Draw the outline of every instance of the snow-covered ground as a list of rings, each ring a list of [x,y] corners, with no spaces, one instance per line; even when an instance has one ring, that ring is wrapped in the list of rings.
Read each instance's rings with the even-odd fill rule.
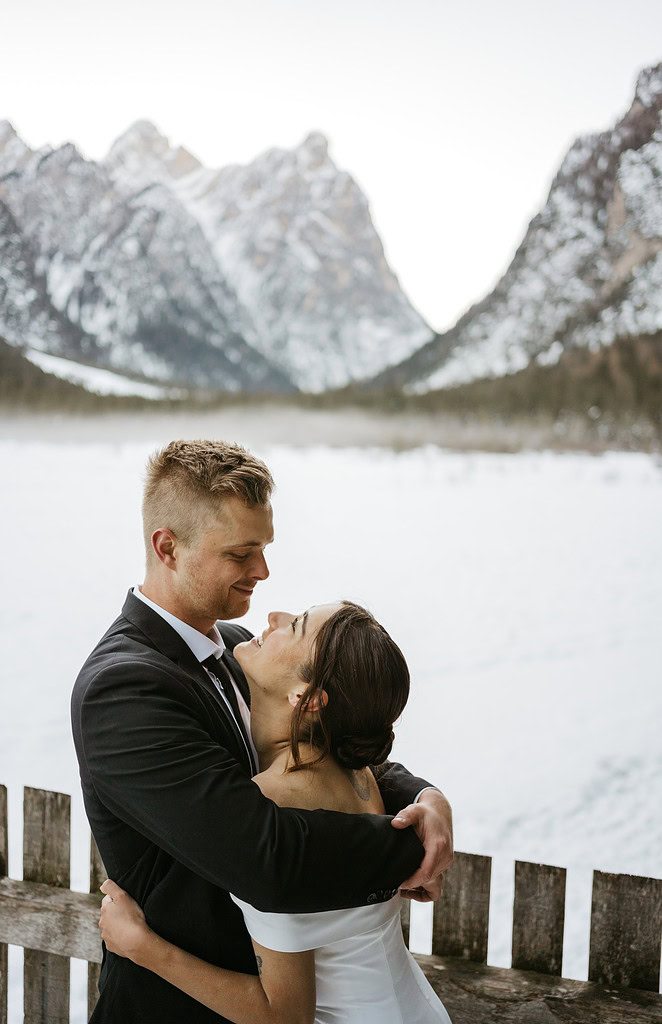
[[[586,978],[592,868],[662,877],[662,463],[645,455],[455,454],[430,447],[399,454],[372,449],[263,449],[276,478],[276,542],[270,550],[271,578],[258,588],[246,624],[260,630],[271,607],[298,610],[320,601],[346,596],[367,604],[399,641],[412,667],[413,693],[397,732],[395,755],[412,769],[442,786],[455,806],[456,848],[494,857],[489,960],[508,964],[514,858],[541,861],[569,868],[564,975]],[[0,519],[4,544],[0,620],[3,637],[3,714],[0,720],[0,782],[8,785],[10,805],[10,875],[21,875],[21,806],[23,785],[73,793],[72,887],[86,889],[88,840],[68,719],[69,692],[79,665],[119,609],[128,587],[141,579],[142,560],[139,512],[142,467],[150,449],[168,438],[146,425],[140,439],[129,443],[0,441]],[[73,964],[72,999],[77,1024],[84,1020],[85,965]],[[20,1021],[20,952],[12,949],[11,1024]],[[417,949],[426,948],[429,908],[416,907],[412,928]]]
[[[179,397],[182,393],[181,389],[167,388],[145,382],[133,380],[115,372],[90,366],[34,349],[30,349],[25,352],[27,358],[45,372],[82,386],[87,390],[102,395],[136,395],[151,399],[158,399],[168,397]]]

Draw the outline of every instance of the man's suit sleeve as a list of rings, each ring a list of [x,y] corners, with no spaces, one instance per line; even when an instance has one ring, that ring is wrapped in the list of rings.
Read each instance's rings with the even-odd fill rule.
[[[371,769],[377,781],[387,814],[395,815],[407,805],[413,803],[417,795],[425,788],[435,788],[433,784],[411,774],[401,764],[388,761]]]
[[[198,875],[265,911],[311,912],[354,906],[385,897],[418,867],[424,850],[412,829],[394,830],[388,817],[280,808],[262,794],[230,753],[218,746],[188,702],[197,700],[194,692],[182,697],[182,682],[165,669],[153,668],[127,682],[127,665],[115,663],[102,669],[88,685],[80,710],[84,754],[98,797],[112,813]]]

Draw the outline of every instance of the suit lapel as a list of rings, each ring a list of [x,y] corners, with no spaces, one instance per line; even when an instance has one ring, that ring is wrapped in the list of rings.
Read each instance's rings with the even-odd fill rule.
[[[244,731],[243,723],[235,718],[234,711],[229,708],[224,697],[220,695],[214,686],[217,698],[221,703],[237,740],[238,745],[242,753],[242,758],[252,776],[257,767],[253,763],[249,748],[249,740]],[[225,651],[223,657],[217,664],[214,670],[224,688],[232,687],[232,677],[225,662]],[[202,671],[209,677],[204,668],[200,666]]]
[[[251,774],[252,766],[247,755],[245,739],[239,728],[229,707],[206,671],[185,642],[179,635],[160,615],[129,591],[121,613],[148,638],[163,655],[173,662],[194,682],[202,686],[213,699],[215,705],[221,712],[235,739],[240,761]],[[231,676],[229,668],[223,661],[219,663],[219,676],[224,682],[223,675]],[[226,651],[224,657],[232,658],[231,652]],[[236,664],[237,672],[243,674]],[[231,685],[230,678],[227,685]]]

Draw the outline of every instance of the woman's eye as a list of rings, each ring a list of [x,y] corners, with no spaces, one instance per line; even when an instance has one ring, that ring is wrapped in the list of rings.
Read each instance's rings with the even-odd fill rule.
[[[298,617],[294,619],[291,624],[292,630],[294,632],[296,632],[295,627],[298,620]]]

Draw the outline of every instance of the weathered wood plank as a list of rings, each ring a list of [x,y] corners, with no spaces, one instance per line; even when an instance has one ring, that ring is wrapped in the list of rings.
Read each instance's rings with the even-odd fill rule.
[[[401,923],[405,945],[409,948],[410,938],[411,900],[403,900],[401,907]]]
[[[101,954],[98,925],[101,895],[74,892],[41,883],[27,882],[5,878],[0,880],[0,941],[45,953],[58,953],[58,959],[73,957],[100,962]]]
[[[515,865],[515,889],[513,914],[512,967],[560,976],[562,972],[562,963],[565,903],[566,872],[563,868],[517,861]]]
[[[69,889],[70,880],[70,796],[63,794],[44,791],[25,787],[24,792],[24,817],[23,872],[25,881],[44,883]],[[69,1024],[70,963],[68,958],[26,947],[24,954],[24,1024]]]
[[[5,786],[0,786],[0,880],[8,875],[8,815],[7,790]],[[0,1024],[7,1024],[8,1004],[8,951],[6,943],[0,943]]]
[[[662,938],[662,880],[622,874],[614,874],[594,871],[591,916],[589,966],[589,980],[612,986],[625,986],[658,992],[660,978],[660,953]]]
[[[99,887],[107,876],[98,848],[93,836],[91,836],[90,845],[90,893],[100,898]],[[87,991],[88,1011],[88,1020],[92,1013],[98,999],[99,992],[98,988],[100,969],[99,962],[89,962],[88,967],[88,987]],[[101,959],[101,942],[97,931],[96,941],[97,941],[99,960]]]
[[[491,868],[491,857],[456,852],[452,865],[445,873],[441,898],[434,904],[432,950],[435,955],[460,957],[482,963],[486,962],[487,954]]]
[[[70,809],[71,799],[69,795],[25,787],[24,794],[23,874],[26,881],[39,881],[65,888],[70,885]]]
[[[434,989],[442,1000],[454,1024],[659,1024],[662,1019],[662,996],[635,989],[607,989],[596,984],[559,978],[530,971],[491,967],[458,959],[414,955]]]

